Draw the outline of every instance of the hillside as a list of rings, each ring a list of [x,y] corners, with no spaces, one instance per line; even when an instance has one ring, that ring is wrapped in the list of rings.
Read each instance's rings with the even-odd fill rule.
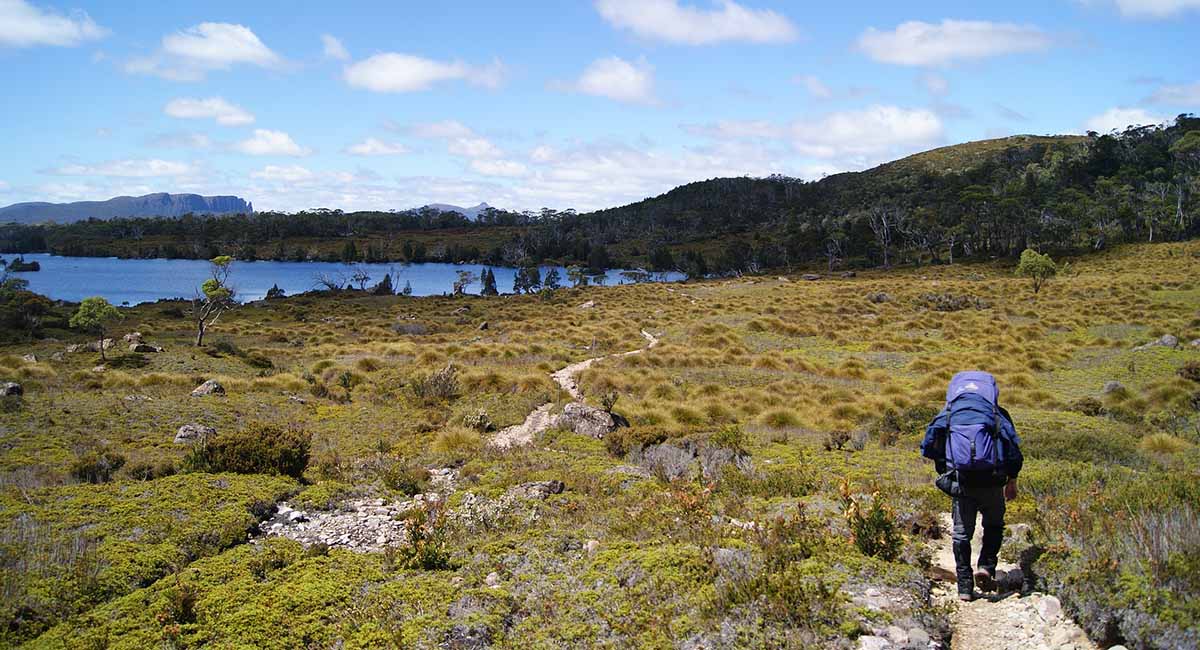
[[[25,202],[0,208],[0,223],[11,222],[31,224],[48,222],[69,223],[90,218],[107,219],[118,217],[175,217],[187,214],[220,214],[253,212],[253,205],[236,196],[204,196],[193,194],[177,194],[156,193],[136,197],[122,196],[103,201],[86,201],[67,203]]]

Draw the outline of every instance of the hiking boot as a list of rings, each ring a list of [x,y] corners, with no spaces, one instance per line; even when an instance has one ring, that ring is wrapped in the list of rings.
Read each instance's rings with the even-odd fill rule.
[[[958,592],[958,600],[965,602],[970,602],[975,599],[975,595],[973,591],[969,592]]]
[[[990,572],[985,569],[977,569],[974,573],[975,586],[981,591],[986,592],[990,592],[995,590],[997,586],[995,579]]]

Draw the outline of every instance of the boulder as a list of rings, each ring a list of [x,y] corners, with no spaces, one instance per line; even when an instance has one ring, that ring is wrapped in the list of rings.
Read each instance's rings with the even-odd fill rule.
[[[869,302],[877,304],[892,302],[892,297],[886,292],[881,291],[877,292],[868,293],[866,297]]]
[[[1040,598],[1036,605],[1036,609],[1043,620],[1052,625],[1057,622],[1062,613],[1061,604],[1057,597],[1049,595],[1045,595]]]
[[[845,271],[840,274],[840,278],[841,277],[845,279],[855,278],[858,274],[854,271]]]
[[[595,554],[599,550],[600,544],[599,540],[593,539],[589,539],[584,543],[583,548],[586,554],[590,556]]]
[[[7,382],[0,384],[0,396],[19,396],[23,395],[23,389],[22,385],[14,382]]]
[[[22,356],[22,361],[29,363],[37,363],[38,359],[35,354],[30,353]]]
[[[801,276],[801,280],[810,281],[817,281],[821,280],[821,276],[816,274],[805,274]]]
[[[890,640],[885,637],[870,635],[865,635],[858,638],[858,650],[885,650],[894,647]]]
[[[464,314],[470,310],[470,306],[464,305],[453,310],[452,313],[454,315],[459,315]]]
[[[1105,383],[1103,389],[1103,393],[1106,394],[1123,391],[1125,388],[1122,383],[1118,381],[1113,380]]]
[[[1195,339],[1190,342],[1190,347],[1196,349],[1200,349],[1200,339]]]
[[[628,426],[628,422],[620,416],[599,408],[593,407],[581,402],[572,402],[564,407],[563,412],[555,421],[554,426],[569,429],[579,434],[601,439],[619,427]]]
[[[130,353],[160,353],[164,350],[161,346],[156,346],[140,342],[130,344],[129,349]]]
[[[132,332],[124,335],[123,340],[127,343],[138,343],[142,342],[143,338],[142,333],[138,332]]]
[[[1176,348],[1180,344],[1178,339],[1175,335],[1166,334],[1158,339],[1157,344],[1162,347]]]
[[[188,444],[208,439],[216,435],[215,428],[195,423],[182,425],[178,430],[174,438],[174,443],[179,444]]]
[[[478,327],[478,330],[483,331],[488,330],[489,328],[489,324],[487,321],[483,321]]]
[[[227,394],[224,388],[218,381],[211,379],[206,381],[192,391],[191,396],[223,395]]]
[[[582,310],[591,309],[595,307],[595,301],[589,300],[584,303],[580,304],[578,308]]]
[[[555,480],[549,481],[538,481],[520,484],[511,488],[507,491],[508,494],[519,498],[534,499],[543,500],[554,494],[561,494],[566,487],[561,481]]]

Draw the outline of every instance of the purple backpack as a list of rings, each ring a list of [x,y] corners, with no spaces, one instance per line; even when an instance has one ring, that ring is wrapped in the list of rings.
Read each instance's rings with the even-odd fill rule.
[[[995,379],[991,374],[980,371],[967,371],[956,374],[950,381],[946,394],[947,429],[945,458],[950,469],[969,472],[992,473],[1003,471],[1003,455],[999,438],[998,387]]]

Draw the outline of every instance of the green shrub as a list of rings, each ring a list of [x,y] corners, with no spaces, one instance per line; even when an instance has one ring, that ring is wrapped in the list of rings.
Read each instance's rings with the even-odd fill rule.
[[[396,547],[388,547],[385,551],[385,564],[395,568],[432,571],[455,569],[451,561],[448,522],[440,505],[431,504],[424,507],[415,508],[406,513],[406,543]]]
[[[738,452],[742,452],[746,451],[747,437],[743,430],[738,425],[729,425],[722,428],[709,436],[708,443],[716,447],[734,450]]]
[[[632,426],[619,428],[605,436],[604,441],[605,446],[609,453],[618,458],[624,458],[631,452],[647,446],[658,444],[666,441],[671,437],[667,430],[660,427],[650,426]]]
[[[449,364],[441,370],[427,375],[420,375],[412,379],[409,386],[415,397],[427,403],[432,403],[440,401],[450,401],[457,398],[461,393],[461,385],[457,376],[457,369],[453,364]]]
[[[387,488],[401,493],[408,496],[412,496],[427,491],[429,487],[430,472],[425,467],[396,463],[381,469],[381,480]]]
[[[109,368],[116,369],[139,369],[147,366],[150,362],[148,358],[141,354],[135,353],[127,353],[109,358],[105,363]]]
[[[1101,416],[1106,415],[1108,411],[1099,399],[1092,397],[1083,397],[1071,403],[1068,408],[1072,411],[1089,416]]]
[[[903,543],[903,539],[896,527],[893,514],[883,501],[879,492],[872,493],[869,506],[864,508],[861,500],[851,497],[848,493],[847,487],[843,484],[843,501],[845,505],[845,516],[851,532],[852,540],[863,555],[875,557],[890,561],[898,557]]]
[[[1178,376],[1193,382],[1200,382],[1200,362],[1196,361],[1189,361],[1180,368],[1177,372]]]
[[[138,461],[131,464],[126,468],[126,472],[131,479],[143,481],[147,481],[174,475],[177,471],[174,463],[170,459],[156,463],[149,461]]]
[[[82,482],[97,484],[109,482],[120,468],[125,464],[126,458],[116,451],[105,449],[93,449],[82,453],[73,463],[70,470],[73,477]]]
[[[239,432],[218,436],[201,445],[196,445],[184,460],[185,468],[192,471],[282,475],[300,478],[307,466],[310,453],[311,435],[295,427],[287,427],[265,423],[252,423]]]

